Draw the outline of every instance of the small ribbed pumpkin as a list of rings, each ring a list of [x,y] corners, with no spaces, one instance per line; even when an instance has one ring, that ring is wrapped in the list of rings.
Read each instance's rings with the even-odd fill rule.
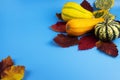
[[[97,37],[102,41],[111,41],[119,37],[120,35],[120,24],[118,22],[111,20],[107,20],[103,22],[96,25],[95,28],[95,36]]]

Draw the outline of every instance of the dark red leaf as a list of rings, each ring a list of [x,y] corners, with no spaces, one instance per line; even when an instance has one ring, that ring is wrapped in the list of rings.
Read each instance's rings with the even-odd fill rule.
[[[94,35],[86,35],[88,36],[83,36],[79,41],[79,47],[78,45],[79,50],[85,50],[90,49],[94,47],[95,47],[95,43],[98,41],[97,37],[96,39]]]
[[[57,22],[57,23],[51,26],[51,28],[53,31],[60,32],[66,32],[66,22]]]
[[[93,12],[93,8],[87,0],[83,0],[83,1],[80,5],[84,8],[92,12]]]
[[[59,20],[63,20],[61,14],[62,13],[56,13],[56,15]]]
[[[111,56],[116,57],[118,54],[118,50],[116,45],[112,42],[105,42],[99,41],[96,43],[96,47],[100,50]]]
[[[67,47],[72,46],[78,44],[78,37],[75,37],[62,34],[58,34],[54,39],[54,40],[59,46],[63,47]]]

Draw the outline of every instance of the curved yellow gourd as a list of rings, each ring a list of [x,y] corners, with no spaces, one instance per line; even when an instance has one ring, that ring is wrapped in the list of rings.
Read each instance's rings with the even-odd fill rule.
[[[79,36],[84,34],[88,32],[93,29],[95,25],[99,23],[104,21],[104,19],[102,18],[94,18],[90,19],[73,19],[67,22],[66,27],[66,32],[70,35],[75,36]]]
[[[61,12],[62,18],[64,21],[68,21],[72,19],[86,18],[93,18],[94,17],[93,13],[85,9],[81,6],[79,6],[81,5],[75,2],[67,2],[62,9],[62,14]]]

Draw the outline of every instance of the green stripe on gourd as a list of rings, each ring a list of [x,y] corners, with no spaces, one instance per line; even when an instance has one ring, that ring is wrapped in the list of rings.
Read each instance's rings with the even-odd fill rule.
[[[74,18],[78,19],[80,17],[76,17],[63,13],[62,15],[69,18]]]
[[[110,36],[110,40],[112,40],[118,37],[117,36],[117,35],[115,34],[120,33],[115,29],[116,28],[110,25],[109,26],[113,32],[112,32]]]
[[[84,14],[86,13],[84,12],[79,9],[72,7],[67,6],[69,7],[64,7],[64,9],[75,10],[76,10],[83,13]]]
[[[86,13],[83,12],[78,10],[79,9],[69,8],[65,8],[62,10],[62,14],[66,14],[66,16],[69,15],[69,17],[74,17],[77,18],[75,17],[80,18],[87,15],[86,14]],[[79,15],[83,15],[84,16],[79,16]]]
[[[108,20],[102,23],[97,24],[95,27],[95,36],[97,37],[102,41],[110,41],[115,39],[119,37],[120,35],[120,24],[119,23],[112,20]]]

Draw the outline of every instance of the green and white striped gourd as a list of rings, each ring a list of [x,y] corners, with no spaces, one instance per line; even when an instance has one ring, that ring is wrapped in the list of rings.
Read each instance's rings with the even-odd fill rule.
[[[111,41],[119,37],[120,35],[120,24],[117,22],[113,20],[106,20],[105,22],[99,23],[95,26],[95,36],[97,37],[102,41]]]

